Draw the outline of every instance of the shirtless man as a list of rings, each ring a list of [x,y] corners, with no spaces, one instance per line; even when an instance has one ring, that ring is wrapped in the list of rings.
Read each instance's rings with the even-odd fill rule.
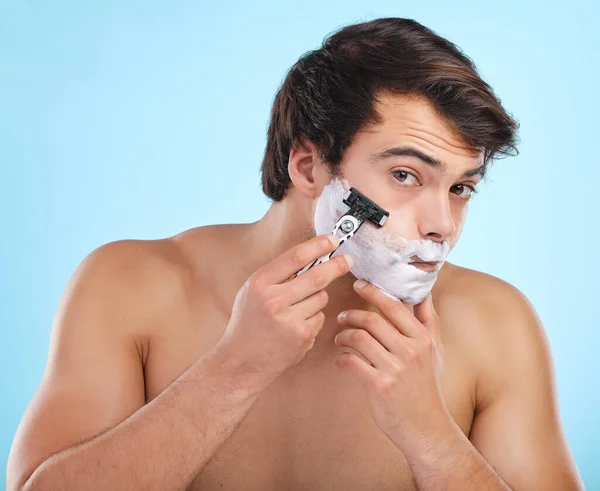
[[[382,230],[389,235],[454,247],[466,217],[468,199],[493,157],[514,150],[516,126],[468,61],[455,47],[414,21],[382,19],[345,28],[328,39],[321,49],[303,56],[287,76],[274,102],[262,172],[263,188],[274,204],[256,223],[200,227],[160,241],[125,240],[107,244],[92,252],[75,271],[57,308],[46,372],[15,436],[8,467],[8,490],[261,490],[578,490],[584,488],[560,424],[551,354],[543,328],[531,305],[517,289],[497,278],[447,263],[432,266],[416,256],[405,267],[438,276],[433,289],[418,303],[400,301],[404,286],[401,281],[394,299],[374,286],[374,280],[359,289],[342,246],[331,259],[294,278],[294,272],[336,247],[332,234],[315,235],[315,214],[327,185],[342,179],[391,213]],[[355,249],[353,268],[381,259]]]

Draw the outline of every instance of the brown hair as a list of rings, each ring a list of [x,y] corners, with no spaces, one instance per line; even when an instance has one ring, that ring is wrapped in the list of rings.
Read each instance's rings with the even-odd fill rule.
[[[327,37],[319,49],[307,52],[292,66],[277,93],[272,108],[265,153],[261,167],[263,192],[273,200],[280,201],[291,184],[287,168],[290,150],[303,137],[316,146],[334,174],[355,134],[369,124],[382,122],[374,108],[375,97],[381,90],[398,94],[425,96],[440,114],[455,127],[469,146],[483,151],[484,164],[498,157],[518,154],[518,123],[506,112],[488,84],[481,79],[473,62],[455,45],[414,20],[399,18],[382,18],[371,21],[347,26]]]

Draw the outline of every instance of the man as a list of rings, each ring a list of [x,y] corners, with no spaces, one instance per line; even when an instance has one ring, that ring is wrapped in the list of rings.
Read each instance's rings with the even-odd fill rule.
[[[414,21],[390,18],[349,26],[329,37],[320,49],[304,55],[289,72],[274,101],[262,171],[264,191],[274,202],[264,217],[255,223],[201,227],[161,241],[118,241],[96,249],[78,267],[64,293],[55,318],[47,368],[16,435],[9,461],[8,490],[402,490],[567,490],[584,488],[560,425],[551,355],[544,331],[532,307],[518,290],[495,277],[441,262],[460,236],[470,197],[494,157],[514,153],[517,126],[469,61],[455,46]],[[339,217],[340,196],[352,186],[391,214],[381,230],[368,223],[330,259],[296,276],[296,272],[337,247],[339,240],[326,229]],[[407,244],[417,245],[404,261]]]

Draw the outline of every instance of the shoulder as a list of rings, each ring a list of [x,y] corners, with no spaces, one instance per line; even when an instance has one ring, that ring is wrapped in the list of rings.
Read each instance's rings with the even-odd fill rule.
[[[89,253],[79,264],[73,273],[66,287],[60,302],[58,312],[59,317],[69,316],[78,319],[88,319],[93,316],[107,326],[112,325],[130,329],[132,334],[139,334],[161,320],[171,310],[178,308],[185,299],[194,281],[193,277],[194,273],[187,258],[174,238],[155,240],[119,240],[102,245]]]
[[[536,360],[548,367],[551,361],[550,348],[545,330],[537,313],[528,298],[515,286],[501,279],[491,275],[448,263],[444,265],[445,271],[440,274],[440,283],[436,302],[435,290],[433,298],[441,318],[446,318],[451,327],[450,333],[461,337],[477,370],[477,403],[480,409],[496,398],[506,387],[528,360]]]
[[[83,277],[100,282],[112,282],[116,280],[119,285],[125,284],[152,285],[158,280],[181,278],[186,269],[185,259],[173,238],[154,240],[140,240],[130,239],[114,241],[103,245],[90,252],[82,261],[75,272],[74,277]]]
[[[206,280],[212,275],[234,232],[226,225],[212,225],[190,229],[168,238],[153,240],[119,240],[102,245],[88,254],[77,267],[63,296],[67,299],[74,295],[85,296],[87,300],[136,319],[145,327],[171,317],[174,312],[180,312],[211,291]]]
[[[447,262],[443,267],[436,287],[439,293],[439,298],[442,303],[457,305],[472,312],[482,315],[490,322],[497,320],[499,316],[505,319],[505,315],[525,315],[532,312],[531,304],[523,293],[513,285],[495,276],[467,268],[461,267]]]
[[[193,228],[167,238],[152,240],[125,239],[104,244],[88,254],[78,266],[72,279],[78,283],[82,280],[95,284],[99,287],[110,285],[116,288],[119,294],[128,293],[127,297],[133,300],[142,296],[146,301],[150,296],[157,300],[169,301],[179,299],[190,287],[203,284],[197,277],[203,273],[203,264],[211,264],[213,258],[222,247],[225,226],[212,225]]]

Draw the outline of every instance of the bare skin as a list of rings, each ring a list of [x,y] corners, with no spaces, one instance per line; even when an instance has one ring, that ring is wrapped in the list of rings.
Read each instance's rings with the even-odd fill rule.
[[[307,142],[291,151],[289,166],[293,187],[281,203],[275,203],[263,218],[255,223],[195,228],[168,239],[153,241],[120,241],[96,249],[77,270],[63,296],[55,320],[47,369],[17,433],[9,459],[8,490],[41,489],[337,490],[468,489],[450,484],[452,474],[461,476],[463,484],[476,478],[480,489],[584,489],[560,425],[552,360],[544,331],[530,304],[514,287],[492,276],[445,263],[431,294],[443,343],[443,398],[459,437],[444,441],[434,432],[422,436],[423,447],[440,448],[451,440],[454,445],[435,458],[435,469],[419,456],[421,442],[406,452],[376,424],[362,386],[350,372],[335,365],[347,347],[333,343],[336,335],[347,329],[335,317],[345,309],[377,310],[353,290],[354,276],[344,273],[341,257],[330,267],[322,322],[313,326],[313,336],[294,351],[290,345],[272,346],[269,337],[255,347],[251,333],[261,322],[242,324],[252,314],[247,302],[233,300],[249,278],[310,236],[314,203],[331,176]],[[480,165],[480,155],[464,147],[460,138],[422,101],[395,96],[382,98],[379,110],[385,121],[376,129],[358,135],[344,157],[344,177],[363,186],[361,190],[401,219],[390,222],[390,231],[410,238],[428,238],[456,243],[466,216],[465,186],[476,185],[481,176],[461,176]],[[374,163],[368,156],[387,147],[410,145],[445,163],[445,169],[435,169],[413,157],[392,158]],[[233,323],[232,309],[243,319]]]

